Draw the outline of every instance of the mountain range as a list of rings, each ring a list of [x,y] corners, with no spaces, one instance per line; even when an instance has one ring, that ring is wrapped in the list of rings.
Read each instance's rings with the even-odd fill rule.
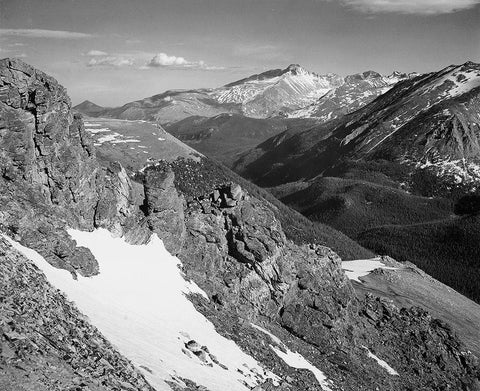
[[[468,63],[426,75],[392,75],[391,86],[370,81],[382,77],[370,72],[353,79],[379,93],[365,94],[365,105],[343,111],[343,106],[324,119],[328,93],[340,95],[346,81],[333,75],[319,76],[295,66],[256,75],[216,90],[170,92],[116,109],[103,109],[88,101],[73,110],[67,92],[54,78],[17,59],[0,59],[0,390],[110,390],[301,391],[414,390],[480,390],[480,305],[432,277],[409,261],[378,250],[378,242],[397,252],[410,250],[413,263],[420,259],[420,249],[408,242],[412,230],[423,235],[447,230],[452,249],[478,250],[478,245],[466,246],[467,240],[475,238],[478,216],[453,217],[452,199],[443,195],[452,185],[443,168],[461,155],[466,165],[475,165],[478,130],[478,64]],[[244,136],[247,141],[224,158],[242,177],[211,157],[222,156],[214,144],[228,146],[229,133],[234,144]],[[426,170],[446,185],[433,184],[434,195],[425,194],[424,180],[405,181]],[[285,118],[313,105],[318,108],[319,117]],[[191,141],[188,146],[168,132],[179,121],[187,121],[175,128]],[[473,191],[474,177],[462,176],[460,193]],[[420,248],[428,255],[432,246],[449,244],[437,237]],[[403,232],[392,240],[375,241],[376,237],[392,230]],[[458,269],[475,277],[478,266],[474,261]],[[201,126],[214,129],[199,137]],[[77,113],[82,109],[90,111],[88,119]],[[189,132],[189,122],[202,125]],[[443,254],[454,265],[451,254]]]
[[[74,107],[75,110],[91,117],[114,118],[132,120],[142,120],[160,123],[167,131],[186,143],[230,166],[238,155],[251,149],[263,141],[292,127],[302,129],[333,119],[356,110],[390,89],[397,82],[414,77],[414,73],[407,75],[396,71],[387,77],[376,72],[370,71],[344,77],[331,73],[324,75],[318,75],[305,69],[298,65],[291,65],[284,69],[275,69],[251,76],[215,89],[204,89],[185,91],[169,91],[115,108],[103,108],[87,100]]]
[[[124,105],[120,107],[102,109],[91,102],[85,101],[73,108],[92,117],[105,117],[134,120],[145,120],[159,122],[164,125],[194,116],[212,117],[221,114],[238,114],[253,118],[268,118],[277,116],[298,117],[317,117],[323,120],[333,118],[341,114],[352,111],[385,92],[397,82],[415,76],[395,72],[388,76],[383,76],[376,72],[370,71],[345,77],[332,73],[321,75],[311,72],[296,64],[293,64],[284,69],[275,69],[251,76],[218,88],[191,90],[172,90]]]

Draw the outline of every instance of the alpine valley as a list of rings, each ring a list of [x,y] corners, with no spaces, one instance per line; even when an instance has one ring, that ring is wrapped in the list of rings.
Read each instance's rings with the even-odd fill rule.
[[[66,90],[52,77],[18,59],[0,59],[0,390],[71,391],[141,390],[234,391],[480,390],[480,194],[480,65],[470,62],[425,74],[395,72],[387,77],[372,70],[344,77],[334,74],[319,75],[296,65],[264,72],[214,89],[169,91],[115,108],[104,108],[87,100],[73,108]]]

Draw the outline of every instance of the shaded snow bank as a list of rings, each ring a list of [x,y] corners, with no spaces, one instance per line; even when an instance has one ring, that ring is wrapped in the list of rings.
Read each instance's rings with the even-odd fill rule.
[[[298,369],[304,369],[308,370],[313,373],[319,384],[322,390],[327,391],[331,391],[332,382],[328,380],[324,373],[305,359],[302,355],[297,352],[293,352],[284,345],[279,338],[274,335],[261,327],[251,323],[251,326],[256,329],[267,335],[271,338],[273,342],[280,346],[283,350],[280,349],[271,345],[270,347],[285,363],[291,367]]]
[[[207,296],[196,284],[184,280],[179,268],[180,261],[166,251],[161,240],[155,235],[147,245],[130,245],[121,238],[113,238],[107,230],[99,229],[93,232],[68,231],[77,244],[91,250],[99,264],[101,274],[88,278],[79,276],[77,280],[73,280],[69,272],[55,268],[36,252],[10,240],[11,245],[34,262],[44,273],[51,284],[65,293],[112,344],[139,369],[156,390],[171,390],[165,381],[174,379],[182,385],[180,378],[186,378],[213,391],[245,391],[269,378],[279,380],[273,373],[265,371],[253,358],[243,352],[234,342],[219,335],[212,324],[196,310],[184,294],[195,293]],[[209,351],[227,370],[209,360],[204,360],[186,350],[184,345],[192,339],[207,347]]]

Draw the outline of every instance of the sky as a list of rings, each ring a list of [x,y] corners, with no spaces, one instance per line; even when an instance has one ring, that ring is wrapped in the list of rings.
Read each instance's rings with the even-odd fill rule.
[[[298,63],[308,70],[322,74],[331,72],[344,75],[370,70],[388,74],[395,70],[406,72],[428,72],[438,70],[450,64],[459,64],[469,60],[480,62],[480,0],[0,0],[0,58],[17,57],[53,76],[67,88],[74,104],[87,99],[104,106],[115,106],[173,89],[188,89],[219,86],[269,69],[284,68],[293,63]]]

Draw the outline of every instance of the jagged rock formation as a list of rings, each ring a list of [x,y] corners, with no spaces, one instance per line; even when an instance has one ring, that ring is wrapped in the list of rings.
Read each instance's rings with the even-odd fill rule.
[[[44,255],[53,265],[84,275],[97,274],[96,262],[89,250],[77,247],[64,230],[69,226],[86,230],[105,227],[135,243],[144,243],[152,233],[158,234],[183,263],[184,273],[205,290],[210,300],[194,295],[195,306],[216,325],[218,332],[233,340],[268,369],[281,375],[277,385],[271,380],[254,388],[258,390],[298,391],[319,389],[319,378],[311,371],[293,369],[281,356],[296,350],[327,374],[329,389],[358,390],[461,389],[480,390],[478,361],[463,346],[449,328],[419,309],[398,309],[387,301],[368,297],[363,302],[357,299],[351,284],[341,269],[340,258],[328,248],[321,246],[298,245],[288,240],[271,204],[250,194],[242,187],[208,171],[209,163],[185,159],[173,162],[161,161],[146,167],[131,178],[122,166],[114,162],[101,168],[80,117],[71,117],[69,101],[62,88],[51,78],[18,61],[1,60],[2,92],[0,103],[2,161],[0,222],[4,231]],[[86,352],[78,348],[90,340],[85,334],[96,333],[87,323],[78,323],[78,314],[51,290],[36,270],[2,243],[5,252],[0,267],[4,268],[0,305],[5,305],[8,319],[2,322],[3,381],[12,377],[25,380],[14,365],[18,352],[30,352],[26,370],[36,374],[29,381],[52,388],[48,381],[34,378],[50,374],[49,363],[58,363],[62,370],[61,386],[75,384],[75,369],[93,390],[97,379],[104,388],[146,390],[150,388],[118,354],[108,348],[103,340],[90,345]],[[65,345],[54,342],[47,359],[32,345],[24,346],[22,341],[30,341],[42,348],[47,346],[36,333],[47,333],[45,328],[53,322],[62,326],[51,338],[61,336]],[[367,354],[371,350],[393,365],[400,376],[388,372]],[[36,300],[19,303],[25,296],[42,298],[42,322],[32,314],[37,308]],[[205,350],[188,341],[183,348],[200,357]],[[16,341],[11,327],[20,329],[27,338]],[[186,379],[184,389],[203,389]],[[98,351],[106,360],[91,361]],[[12,316],[16,311],[25,311],[25,318]],[[253,327],[252,322],[262,324],[268,331]],[[71,353],[58,359],[65,348]]]
[[[184,199],[178,194],[174,184],[174,172],[166,166],[164,170],[153,167],[149,167],[144,171],[143,180],[145,197],[143,206],[150,229],[160,237],[163,241],[167,250],[173,254],[178,254],[184,239],[185,234],[184,211]]]

